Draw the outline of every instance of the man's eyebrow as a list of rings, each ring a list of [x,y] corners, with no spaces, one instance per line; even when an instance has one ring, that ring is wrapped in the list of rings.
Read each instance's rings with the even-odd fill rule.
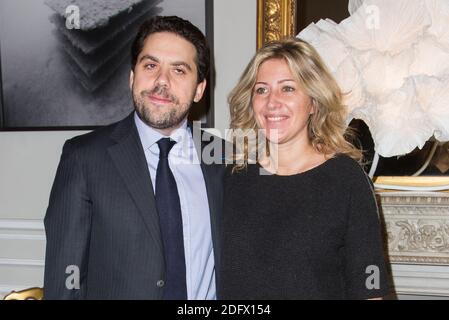
[[[144,60],[151,60],[155,62],[158,62],[159,64],[160,60],[155,57],[150,55],[143,55],[139,60],[139,62],[142,62]]]
[[[175,66],[183,66],[189,70],[190,71],[192,71],[192,67],[187,63],[183,61],[176,61],[171,63],[170,64],[170,65]],[[145,60],[150,60],[155,62],[160,63],[160,60],[157,58],[151,55],[150,55],[146,54],[148,55],[144,55],[139,59],[139,63]]]
[[[177,61],[170,64],[173,66],[183,66],[189,70],[190,71],[192,71],[192,67],[187,63],[182,61]]]

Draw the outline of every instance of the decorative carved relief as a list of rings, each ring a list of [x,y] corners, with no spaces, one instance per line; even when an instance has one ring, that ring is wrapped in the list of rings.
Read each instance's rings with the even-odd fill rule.
[[[281,27],[282,23],[281,18],[281,7],[280,0],[276,0],[272,1],[265,1],[264,16],[265,35],[264,38],[265,42],[267,42],[275,40],[280,39],[281,35]]]
[[[281,39],[285,37],[290,37],[295,35],[296,31],[296,0],[258,0],[258,43],[257,45],[259,49],[263,44],[267,42]]]
[[[425,194],[400,192],[402,193],[384,193],[380,195],[380,202],[383,215],[385,222],[386,234],[388,241],[388,252],[391,262],[446,264],[449,265],[449,194],[445,193],[431,193]]]

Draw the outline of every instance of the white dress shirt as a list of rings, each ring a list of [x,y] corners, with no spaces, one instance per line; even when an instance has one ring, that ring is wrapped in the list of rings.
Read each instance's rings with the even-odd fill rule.
[[[205,182],[191,132],[187,126],[187,120],[185,120],[180,128],[176,130],[170,135],[171,139],[177,142],[171,150],[168,157],[169,165],[176,181],[179,195],[182,214],[184,247],[185,252],[187,295],[189,300],[216,299],[215,272],[213,248],[211,232],[210,214]],[[159,139],[166,137],[143,122],[135,113],[134,117],[138,132],[145,154],[152,182],[154,194],[156,194],[155,186],[157,165],[159,160],[159,149],[157,143]]]

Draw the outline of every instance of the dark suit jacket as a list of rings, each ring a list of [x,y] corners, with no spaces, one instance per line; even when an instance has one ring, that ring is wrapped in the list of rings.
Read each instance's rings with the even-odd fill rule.
[[[49,205],[44,221],[47,239],[44,284],[44,298],[49,299],[161,299],[163,287],[160,281],[164,279],[165,268],[159,222],[151,180],[144,153],[132,114],[122,121],[87,134],[73,138],[65,143],[50,197]],[[217,164],[208,165],[201,163],[206,186],[211,218],[211,226],[216,266],[219,266],[220,246],[218,242],[219,219],[222,209],[222,181],[225,167]],[[66,288],[66,281],[74,287],[73,277],[77,275],[67,266],[78,266],[80,273],[80,289],[70,290]]]

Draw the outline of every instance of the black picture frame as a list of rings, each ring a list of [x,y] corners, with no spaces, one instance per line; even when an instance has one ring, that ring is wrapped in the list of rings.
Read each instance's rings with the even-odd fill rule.
[[[5,72],[2,62],[2,46],[6,45],[0,35],[0,131],[56,131],[79,130],[92,130],[122,119],[133,110],[131,96],[129,92],[129,110],[113,120],[97,120],[89,122],[75,124],[66,122],[61,117],[61,121],[55,123],[54,121],[50,124],[42,124],[42,120],[34,125],[29,119],[23,122],[23,126],[17,119],[15,122],[9,121],[8,114],[15,106],[10,104],[5,97],[7,93],[5,93],[5,80],[8,76]],[[213,54],[214,50],[213,31],[213,0],[203,0],[205,9],[204,16],[205,33],[211,50],[211,69],[208,78],[208,84],[203,99],[192,107],[192,111],[189,120],[201,120],[203,128],[210,128],[214,127],[214,100],[213,96],[215,81],[215,71],[213,67]],[[24,117],[27,116],[27,108],[36,108],[31,102],[29,105],[21,108]],[[71,118],[75,123],[77,119]],[[81,92],[80,87],[76,89]],[[33,100],[32,97],[27,101]],[[165,1],[173,1],[171,0],[162,0]],[[48,114],[52,114],[49,110]],[[121,71],[119,69],[116,73]],[[43,113],[45,116],[45,109]]]

